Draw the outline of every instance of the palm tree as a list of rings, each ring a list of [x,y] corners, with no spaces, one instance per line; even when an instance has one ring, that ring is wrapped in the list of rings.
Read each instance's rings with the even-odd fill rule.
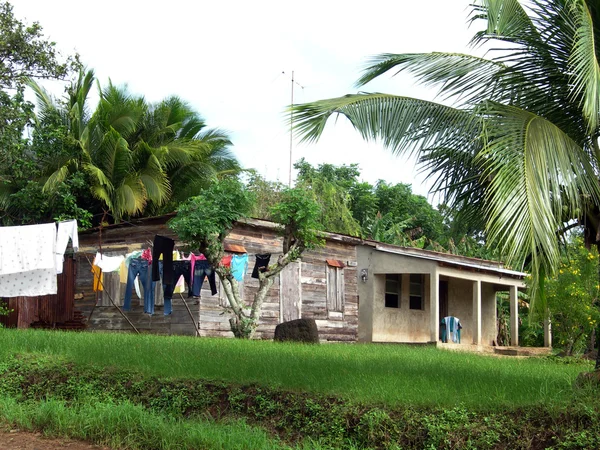
[[[318,140],[330,116],[341,114],[346,117],[366,140],[379,140],[394,153],[415,152],[423,169],[430,171],[435,189],[444,193],[448,203],[472,219],[484,217],[489,243],[497,247],[513,266],[530,268],[534,281],[533,296],[545,312],[542,280],[555,272],[560,260],[558,234],[578,222],[587,225],[590,241],[598,244],[600,186],[598,180],[600,116],[600,7],[596,0],[531,0],[525,5],[517,0],[482,0],[472,6],[471,21],[486,24],[472,39],[472,46],[501,42],[488,52],[489,59],[458,53],[382,54],[371,59],[356,85],[361,86],[391,70],[411,73],[424,85],[435,87],[446,104],[380,93],[361,93],[294,106],[293,115],[296,131],[304,141]]]
[[[88,97],[94,80],[93,71],[82,72],[69,91],[65,104],[55,102],[44,89],[33,82],[29,83],[38,97],[40,119],[47,114],[59,114],[73,143],[61,157],[52,159],[47,165],[51,172],[45,183],[45,189],[51,189],[75,171],[83,171],[89,180],[91,194],[102,203],[105,216],[111,214],[116,221],[146,212],[149,206],[155,211],[172,200],[178,202],[190,195],[197,195],[198,189],[220,174],[238,171],[240,167],[228,148],[229,141],[225,133],[215,130],[204,131],[205,125],[197,113],[176,98],[168,99],[156,106],[150,105],[141,97],[133,97],[123,88],[116,87],[111,82],[104,90],[98,86],[100,100],[92,115],[87,108]]]

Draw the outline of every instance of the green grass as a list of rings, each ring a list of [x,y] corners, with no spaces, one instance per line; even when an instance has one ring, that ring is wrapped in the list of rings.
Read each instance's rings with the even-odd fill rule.
[[[125,334],[52,332],[0,329],[0,359],[19,353],[35,352],[62,356],[77,363],[89,363],[133,369],[148,375],[219,380],[243,384],[254,383],[290,390],[322,393],[367,403],[382,403],[388,405],[447,406],[461,404],[474,409],[487,409],[541,404],[561,406],[572,398],[572,383],[578,373],[590,367],[579,365],[562,365],[543,359],[510,359],[444,351],[429,347],[364,344],[351,345],[335,344],[316,346],[255,341]]]
[[[265,431],[248,425],[241,420],[224,423],[195,420],[182,421],[148,411],[140,406],[129,403],[114,404],[97,402],[74,406],[66,406],[64,402],[50,399],[42,402],[19,403],[12,398],[0,398],[0,419],[13,426],[32,431],[41,431],[47,436],[84,440],[113,448],[142,449],[271,449],[291,448],[270,437]]]

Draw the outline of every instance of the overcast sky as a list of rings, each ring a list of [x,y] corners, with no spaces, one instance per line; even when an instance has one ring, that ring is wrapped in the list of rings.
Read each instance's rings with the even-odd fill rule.
[[[467,45],[475,30],[467,27],[470,0],[410,0],[354,2],[333,0],[271,1],[158,1],[12,0],[15,15],[28,23],[38,21],[63,54],[79,53],[84,64],[94,69],[102,85],[110,78],[114,84],[126,84],[132,93],[144,95],[148,101],[155,102],[174,94],[188,102],[204,117],[209,127],[218,127],[231,132],[235,153],[244,167],[256,169],[269,179],[287,183],[290,151],[289,125],[284,118],[284,110],[291,100],[291,73],[295,73],[294,102],[301,103],[358,92],[354,84],[366,59],[374,54],[441,51],[468,52]],[[358,163],[364,180],[373,183],[379,179],[412,184],[414,192],[426,196],[428,189],[423,175],[416,174],[413,162],[393,156],[379,144],[366,144],[345,120],[330,123],[318,144],[293,144],[293,162],[303,156],[314,165],[322,163],[345,164]],[[432,99],[434,94],[415,85],[409,77],[386,75],[364,87],[365,91],[394,93]]]

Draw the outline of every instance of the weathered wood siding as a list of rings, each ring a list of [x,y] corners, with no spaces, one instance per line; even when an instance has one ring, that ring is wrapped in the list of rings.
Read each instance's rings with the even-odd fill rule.
[[[290,266],[276,279],[265,300],[256,337],[260,339],[272,339],[276,325],[285,320],[302,317],[316,319],[322,341],[356,341],[358,322],[358,298],[356,264],[357,256],[355,244],[343,240],[327,239],[325,247],[304,254],[301,261]],[[92,292],[92,275],[87,257],[92,261],[100,241],[98,233],[80,234],[80,253],[78,257],[78,275],[76,288],[81,298],[78,302],[78,307],[90,315],[89,328],[95,330],[132,331],[131,327],[115,308],[107,305],[101,293]],[[249,306],[258,287],[258,280],[251,278],[256,253],[272,253],[273,262],[281,252],[281,239],[272,225],[258,221],[238,224],[228,237],[227,243],[244,246],[249,256],[248,269],[240,286],[243,298]],[[151,317],[143,313],[143,303],[134,293],[132,299],[132,311],[126,315],[141,332],[164,334],[183,334],[194,335],[196,330],[180,296],[176,293],[173,298],[173,314],[165,317],[161,306],[157,303],[155,314]],[[110,227],[102,231],[102,250],[109,255],[124,254],[134,250],[148,247],[157,233],[177,240],[162,218],[142,221],[140,226]],[[202,288],[199,305],[183,294],[199,326],[199,336],[233,337],[229,324],[229,314],[223,309],[229,305],[218,280],[218,293],[212,297],[209,284],[206,280]],[[331,276],[326,261],[333,258],[343,261],[347,267],[338,270],[338,277]],[[328,302],[328,279],[337,284],[329,290],[337,293],[337,297]],[[116,304],[122,305],[125,288],[122,284]],[[113,286],[111,292],[118,289]],[[335,308],[330,310],[328,304]]]

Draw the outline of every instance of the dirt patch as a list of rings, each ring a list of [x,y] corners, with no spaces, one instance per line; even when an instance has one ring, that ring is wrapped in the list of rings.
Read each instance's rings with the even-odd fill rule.
[[[102,447],[83,442],[66,439],[52,439],[44,437],[42,434],[25,432],[17,430],[0,430],[0,450],[54,450],[58,449],[79,450],[111,450],[106,447]]]

